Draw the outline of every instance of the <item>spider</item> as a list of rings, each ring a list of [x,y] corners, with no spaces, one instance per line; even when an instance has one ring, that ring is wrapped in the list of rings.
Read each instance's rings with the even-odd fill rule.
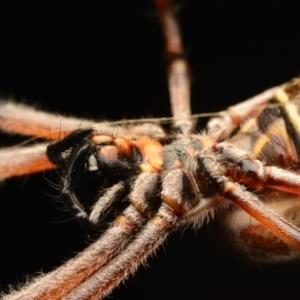
[[[234,99],[241,99],[246,97],[238,95],[238,91],[235,88],[234,91],[231,92],[233,93],[237,93],[237,95],[235,95],[235,98],[231,101],[235,101]],[[279,83],[284,81],[284,79],[277,79],[273,81],[276,83],[276,82]],[[159,114],[165,115],[167,113],[158,112],[160,113],[154,112],[152,113],[156,115],[160,115]],[[91,109],[90,107],[85,107],[80,109],[85,110],[87,111]],[[208,111],[212,109],[201,108],[201,111]],[[210,71],[205,75],[209,77],[211,71],[212,74],[213,72],[211,68]],[[287,75],[281,75],[282,77],[286,76],[286,78],[291,76],[290,71],[287,77]],[[209,96],[202,95],[204,96],[204,99],[210,99]],[[257,88],[257,92],[260,90],[262,90],[262,87],[258,87],[260,88]],[[52,95],[52,99],[53,98],[57,96],[60,97],[62,96],[56,95]],[[196,72],[197,76],[199,76],[202,80],[202,76],[198,75],[199,73]],[[66,108],[62,108],[62,111],[67,111],[67,109]],[[195,78],[196,81],[202,81],[198,78]],[[251,85],[248,81],[247,85],[249,85],[253,86],[251,81]],[[188,254],[186,254],[187,256],[191,253],[189,252],[185,252]],[[208,272],[211,272],[206,270],[205,273],[205,275]],[[254,92],[248,92],[249,94],[249,95]],[[214,76],[216,76],[217,72],[216,73],[215,71]],[[265,85],[269,84],[270,86],[270,83],[265,83]],[[174,270],[175,269],[177,268],[173,265]],[[195,111],[200,111],[200,109],[198,109]],[[161,56],[162,56],[161,52],[159,52]],[[230,88],[232,90],[232,84]],[[168,289],[168,292],[170,292],[170,289]],[[179,253],[178,256],[182,254],[180,253]],[[201,66],[201,63],[198,64]],[[239,86],[239,83],[236,85]],[[198,295],[200,295],[200,290],[199,293]],[[201,53],[201,57],[203,57],[202,55]],[[269,76],[269,74],[265,76]],[[148,80],[148,82],[150,81],[152,80]],[[50,107],[51,109],[51,105],[49,105]],[[198,268],[202,268],[201,266]],[[203,76],[206,78],[208,77]],[[59,94],[58,92],[55,93]],[[56,266],[58,263],[57,261]],[[194,49],[192,48],[191,48],[192,50]],[[193,56],[193,54],[190,55]],[[245,68],[249,69],[246,67],[245,67]],[[271,72],[270,69],[269,72]],[[195,74],[195,72],[192,73]],[[35,96],[36,98],[38,97],[36,96]],[[201,99],[201,97],[198,98]],[[203,101],[202,104],[203,106]],[[225,103],[224,106],[225,108]],[[102,112],[102,107],[101,110]],[[104,108],[103,111],[105,110]],[[172,270],[173,273],[173,268]],[[201,281],[200,279],[199,282]],[[149,285],[149,280],[148,283]],[[288,46],[287,48],[289,48]],[[195,63],[194,65],[196,65]],[[222,72],[224,72],[223,70]],[[177,245],[176,247],[178,247]],[[138,84],[137,85],[138,87]],[[49,89],[50,91],[50,88]],[[211,89],[210,90],[211,92]],[[146,93],[147,95],[147,92]],[[222,107],[223,109],[223,106]],[[177,258],[178,260],[178,257]],[[137,281],[138,283],[138,280]],[[200,283],[199,284],[200,286]]]

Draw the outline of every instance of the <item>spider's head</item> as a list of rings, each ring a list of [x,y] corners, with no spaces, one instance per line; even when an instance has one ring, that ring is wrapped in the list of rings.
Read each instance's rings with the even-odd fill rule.
[[[140,170],[141,160],[142,156],[140,152],[139,147],[125,139],[102,134],[98,134],[92,129],[81,129],[75,131],[64,139],[54,144],[49,145],[47,149],[47,153],[49,160],[59,166],[61,171],[61,180],[60,187],[62,200],[66,203],[70,210],[80,219],[86,220],[97,203],[105,203],[108,197],[110,201],[98,217],[97,224],[102,220],[107,220],[108,215],[114,216],[115,213],[128,205],[127,201],[122,201],[129,193],[131,185]],[[116,189],[118,192],[113,198],[109,193],[114,193]]]

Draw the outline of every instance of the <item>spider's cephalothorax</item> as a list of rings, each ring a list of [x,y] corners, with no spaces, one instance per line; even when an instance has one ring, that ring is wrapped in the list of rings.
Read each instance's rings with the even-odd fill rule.
[[[48,146],[47,153],[50,160],[62,169],[61,196],[70,209],[78,218],[89,221],[96,226],[107,220],[110,215],[114,217],[127,206],[132,203],[143,216],[150,217],[154,215],[160,205],[161,182],[168,182],[163,200],[171,206],[177,214],[181,215],[194,205],[200,194],[194,177],[189,170],[193,154],[203,148],[203,142],[208,143],[209,138],[187,138],[174,141],[163,145],[160,141],[144,136],[130,141],[126,138],[100,134],[91,129],[80,129],[75,131],[63,140]],[[169,188],[173,188],[182,199],[168,199]],[[186,170],[178,174],[178,169]]]

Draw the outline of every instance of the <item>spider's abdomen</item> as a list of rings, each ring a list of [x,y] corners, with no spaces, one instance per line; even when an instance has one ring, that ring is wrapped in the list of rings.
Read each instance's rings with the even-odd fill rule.
[[[299,174],[299,141],[298,126],[294,126],[299,123],[299,80],[294,80],[282,90],[270,101],[271,105],[259,110],[260,112],[247,120],[241,125],[240,129],[227,143],[246,153],[246,157],[252,161],[257,160],[266,166],[277,166],[283,169],[291,170],[295,173]],[[221,232],[220,236],[225,236],[224,242],[252,259],[267,262],[292,260],[299,257],[299,252],[286,244],[244,211],[234,206],[218,213],[217,223],[211,225],[217,235]],[[299,196],[294,192],[290,193],[283,190],[284,184],[276,183],[276,190],[274,190],[275,185],[269,187],[264,181],[258,182],[257,185],[252,185],[251,171],[239,173],[239,170],[233,168],[231,173],[229,166],[228,170],[230,174],[235,180],[244,184],[246,188],[257,194],[262,202],[266,203],[269,208],[284,219],[299,228],[300,224],[300,207]],[[222,158],[226,166],[229,161],[226,155]],[[282,106],[282,97],[286,103]]]

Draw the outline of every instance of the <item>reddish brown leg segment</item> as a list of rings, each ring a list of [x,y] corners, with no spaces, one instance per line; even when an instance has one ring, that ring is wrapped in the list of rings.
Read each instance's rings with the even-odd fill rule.
[[[269,230],[278,237],[280,238],[289,245],[300,251],[300,233],[299,229],[292,224],[282,218],[271,210],[257,198],[254,194],[247,191],[241,185],[228,181],[225,186],[224,196],[231,200],[238,206],[245,211]]]
[[[105,263],[109,261],[111,258],[124,249],[131,238],[134,231],[138,230],[143,220],[140,214],[136,211],[134,207],[130,206],[125,211],[123,216],[118,217],[109,230],[103,234],[98,241],[91,245],[75,257],[56,270],[46,275],[36,279],[35,282],[16,293],[4,297],[5,300],[56,300],[60,299],[97,270]]]
[[[229,136],[241,123],[252,115],[262,109],[275,94],[275,92],[281,87],[277,86],[269,89],[253,97],[236,105],[229,107],[226,111],[220,112],[219,117],[212,118],[208,123],[207,126],[208,135],[216,140],[216,141],[223,140]]]
[[[148,135],[154,137],[164,137],[165,135],[161,127],[151,122],[147,119],[143,120],[136,120],[131,122],[131,126],[129,121],[109,122],[96,122],[92,120],[86,120],[52,114],[34,109],[28,106],[7,101],[6,102],[2,101],[0,104],[0,130],[9,133],[15,133],[27,136],[32,136],[49,140],[60,140],[70,133],[79,128],[94,128],[99,134],[108,134],[116,136],[129,136],[134,138],[143,135]],[[128,126],[122,126],[125,122]]]
[[[193,129],[193,123],[191,119],[190,96],[190,73],[188,64],[183,54],[183,45],[178,22],[175,15],[171,0],[155,0],[161,26],[165,40],[165,48],[167,56],[168,65],[170,101],[171,101],[172,115],[174,119],[174,127],[180,130],[182,133],[187,134],[191,133]]]
[[[159,210],[156,216],[151,219],[136,238],[123,252],[80,285],[62,299],[67,300],[83,299],[96,300],[101,299],[111,292],[111,290],[130,275],[135,272],[138,267],[163,243],[169,233],[173,228],[177,218],[168,206],[163,205]]]
[[[13,147],[9,149],[7,148],[0,150],[0,181],[11,177],[25,175],[49,170],[57,167],[51,163],[45,154],[47,144],[39,144],[35,145],[21,148]]]

